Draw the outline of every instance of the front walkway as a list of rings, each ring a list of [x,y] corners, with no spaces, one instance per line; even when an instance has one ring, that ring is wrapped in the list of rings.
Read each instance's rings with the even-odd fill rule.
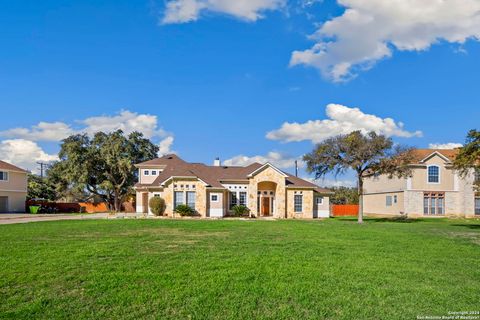
[[[5,224],[11,224],[24,223],[44,221],[72,220],[93,219],[104,219],[108,217],[108,213],[97,213],[93,214],[0,214],[0,225]]]

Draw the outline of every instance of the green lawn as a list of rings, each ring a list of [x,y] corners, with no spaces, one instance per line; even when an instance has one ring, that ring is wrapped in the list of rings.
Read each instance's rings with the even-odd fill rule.
[[[431,220],[406,223],[369,219],[365,225],[358,225],[353,220],[331,220],[325,221],[214,221],[134,220],[64,221],[0,226],[0,318],[25,319],[52,319],[56,318],[85,319],[141,319],[146,318],[195,319],[416,319],[417,315],[445,315],[450,311],[480,311],[480,222],[476,220]]]

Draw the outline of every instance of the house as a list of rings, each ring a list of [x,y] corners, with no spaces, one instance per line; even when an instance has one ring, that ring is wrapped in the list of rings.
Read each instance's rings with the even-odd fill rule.
[[[27,171],[11,164],[0,160],[0,213],[13,212],[25,212],[25,204],[27,193]]]
[[[385,175],[371,177],[364,181],[364,214],[398,215],[405,214],[412,217],[435,217],[439,216],[466,217],[480,217],[480,194],[475,192],[474,184],[475,180],[480,178],[480,174],[472,173],[466,177],[461,177],[454,169],[452,163],[459,151],[458,149],[445,150],[423,149],[416,149],[415,154],[415,161],[411,164],[412,170],[412,176],[407,178],[396,178],[390,179]]]
[[[304,180],[286,173],[269,163],[262,164],[256,163],[246,166],[222,166],[219,159],[215,160],[214,165],[210,166],[200,163],[189,163],[172,154],[153,160],[137,164],[139,181],[135,186],[136,193],[137,213],[149,213],[148,203],[150,198],[158,196],[166,200],[166,215],[173,216],[175,207],[181,204],[185,204],[193,208],[202,217],[223,217],[232,213],[232,209],[236,204],[248,207],[252,215],[258,217],[293,218],[307,218],[328,217],[330,212],[329,199],[330,191]]]

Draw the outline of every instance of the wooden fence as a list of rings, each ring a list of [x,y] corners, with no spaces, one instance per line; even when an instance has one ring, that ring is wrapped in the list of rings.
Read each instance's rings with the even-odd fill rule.
[[[357,216],[359,211],[359,205],[332,205],[332,209],[331,212],[334,217],[347,216]]]
[[[99,213],[108,212],[108,208],[106,203],[102,202],[97,203],[85,202],[64,203],[58,202],[41,201],[37,201],[28,200],[26,203],[26,212],[29,212],[29,206],[34,205],[44,206],[45,207],[56,208],[58,212],[65,213],[77,213],[81,212],[88,213]],[[124,202],[122,205],[122,212],[135,212],[135,204],[131,202]]]

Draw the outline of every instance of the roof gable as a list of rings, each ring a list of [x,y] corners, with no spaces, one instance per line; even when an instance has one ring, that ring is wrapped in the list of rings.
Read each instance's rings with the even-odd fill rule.
[[[286,174],[278,168],[276,167],[272,164],[268,162],[266,163],[249,174],[248,175],[247,177],[253,177],[263,171],[268,168],[270,168],[274,170],[284,177],[288,177],[288,175]]]
[[[17,172],[27,173],[27,170],[25,170],[21,168],[7,162],[0,160],[0,170],[5,170]]]

